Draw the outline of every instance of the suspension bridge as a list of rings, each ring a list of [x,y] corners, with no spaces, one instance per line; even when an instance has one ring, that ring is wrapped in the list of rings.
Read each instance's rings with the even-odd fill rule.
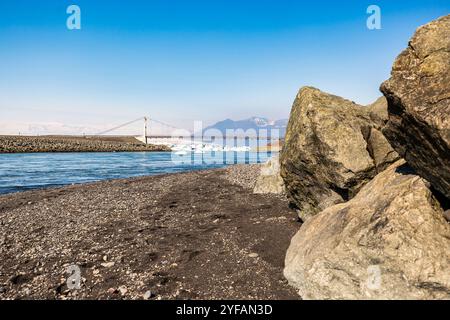
[[[143,142],[147,143],[148,139],[156,138],[165,139],[172,138],[178,132],[187,132],[187,130],[176,127],[165,122],[150,118],[146,116],[144,116],[118,125],[108,129],[100,132],[95,135],[102,136],[110,134],[114,134],[118,130],[134,124],[139,122],[143,122],[143,130],[142,135],[137,135],[136,137],[141,139]]]
[[[191,132],[187,130],[147,116],[143,116],[138,118],[115,126],[97,133],[96,135],[99,136],[114,135],[118,130],[140,123],[142,124],[142,134],[133,136],[145,143],[166,142],[177,140],[197,140],[205,138],[204,132],[202,127],[198,128],[196,132]],[[229,135],[228,131],[224,134],[216,130],[214,135],[209,134],[206,131],[206,139],[238,139],[261,140],[270,141],[275,140],[279,140],[279,134],[265,131],[264,131],[263,127],[261,132],[252,131],[238,130]]]

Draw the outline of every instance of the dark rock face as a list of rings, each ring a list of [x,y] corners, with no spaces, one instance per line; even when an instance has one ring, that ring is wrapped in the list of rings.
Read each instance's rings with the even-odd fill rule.
[[[450,14],[419,28],[411,40],[407,49],[401,53],[394,63],[390,79],[382,84],[381,90],[386,97],[388,102],[389,121],[383,133],[397,152],[415,169],[418,174],[428,180],[433,187],[450,199]]]
[[[290,201],[298,208],[300,218],[304,220],[332,205],[346,201],[354,196],[364,184],[371,180],[374,176],[399,158],[398,154],[394,151],[381,133],[381,129],[385,123],[383,108],[386,109],[386,103],[382,98],[369,107],[365,107],[339,97],[324,93],[317,89],[309,87],[305,87],[300,90],[293,105],[289,121],[283,149],[280,160],[281,172]]]

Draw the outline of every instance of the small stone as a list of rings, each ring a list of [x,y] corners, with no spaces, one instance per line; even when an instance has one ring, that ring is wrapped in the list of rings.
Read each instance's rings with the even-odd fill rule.
[[[125,295],[128,291],[128,290],[125,286],[121,286],[118,288],[121,295]]]
[[[152,292],[149,290],[145,292],[143,296],[144,301],[145,300],[149,300],[152,296]]]
[[[107,255],[104,255],[103,257],[103,261],[106,261],[104,262],[108,261],[108,259]]]
[[[113,294],[117,292],[118,291],[114,288],[109,288],[107,291],[108,294]]]
[[[253,252],[254,253],[250,253],[248,256],[251,258],[257,258],[259,255],[258,254]]]
[[[104,262],[106,263],[101,263],[101,266],[105,268],[109,268],[114,266],[115,264],[115,262]]]

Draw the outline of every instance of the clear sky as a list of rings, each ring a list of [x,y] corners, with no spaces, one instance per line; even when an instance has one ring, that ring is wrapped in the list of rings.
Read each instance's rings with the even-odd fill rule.
[[[311,85],[366,105],[379,97],[379,84],[388,77],[394,59],[406,46],[409,39],[417,27],[450,12],[450,0],[407,1],[393,0],[292,1],[274,0],[171,0],[125,1],[63,0],[46,1],[12,0],[0,2],[0,133],[22,123],[48,123],[100,127],[123,122],[145,115],[180,126],[189,127],[193,120],[202,120],[208,123],[227,118],[240,119],[252,116],[261,116],[273,119],[287,118],[296,93],[301,86]],[[71,3],[81,7],[81,30],[68,30],[66,26],[66,9]],[[370,30],[366,28],[367,6],[375,4],[381,8],[382,30]]]

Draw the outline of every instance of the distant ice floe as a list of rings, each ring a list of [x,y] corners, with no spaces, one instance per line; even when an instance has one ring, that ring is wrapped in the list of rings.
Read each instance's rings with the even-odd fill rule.
[[[201,154],[205,153],[216,152],[250,152],[252,147],[246,146],[224,146],[216,144],[204,143],[197,143],[195,144],[173,144],[169,146],[175,154],[180,155],[185,155],[189,153]]]

